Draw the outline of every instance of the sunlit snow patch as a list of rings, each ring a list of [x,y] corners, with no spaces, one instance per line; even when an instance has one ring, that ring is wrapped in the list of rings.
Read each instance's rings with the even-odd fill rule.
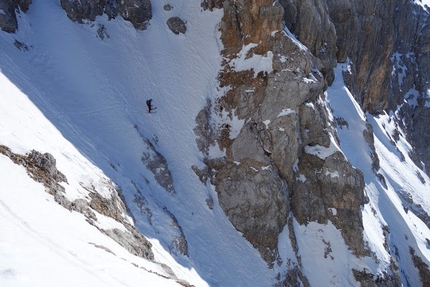
[[[418,106],[419,91],[418,93],[418,91],[414,89],[410,89],[405,95],[404,98],[406,102],[407,102],[409,106],[414,107]]]
[[[423,6],[421,7],[426,8],[430,6],[430,0],[415,0],[411,1],[418,5]]]
[[[306,177],[302,174],[300,174],[299,177],[296,177],[296,180],[303,182],[307,181],[306,180]]]
[[[315,155],[322,159],[325,159],[333,154],[338,151],[342,152],[340,148],[331,134],[330,135],[330,143],[329,147],[325,147],[320,145],[310,146],[309,145],[305,147],[305,152],[309,154]]]
[[[223,123],[228,124],[230,128],[229,129],[230,134],[229,132],[230,139],[235,139],[239,134],[245,122],[245,120],[242,120],[238,118],[235,114],[235,109],[233,109],[231,113],[231,117],[224,109],[223,114]]]
[[[226,156],[225,149],[221,149],[219,145],[217,143],[214,145],[210,145],[209,148],[209,154],[211,158],[221,158],[225,156],[225,154]]]
[[[330,211],[334,217],[335,216],[337,215],[337,209],[335,208],[329,208],[327,209],[330,210]]]
[[[393,68],[392,75],[393,77],[397,76],[398,78],[398,82],[399,88],[403,83],[403,79],[405,78],[406,74],[407,68],[403,63],[402,56],[404,55],[397,52],[396,53],[395,52],[391,58],[392,63],[393,61]]]
[[[310,222],[306,225],[300,225],[295,219],[293,222],[296,234],[300,234],[297,239],[298,254],[301,258],[304,273],[307,277],[311,286],[356,286],[352,271],[352,269],[362,270],[363,261],[371,261],[365,258],[357,259],[351,254],[351,251],[346,244],[339,230],[333,224],[329,219],[325,225],[314,222]],[[331,211],[334,216],[338,213],[334,207]]]
[[[253,54],[252,57],[248,58],[248,54],[250,50],[259,45],[254,43],[250,43],[242,48],[238,55],[238,58],[232,59],[229,64],[234,68],[235,71],[244,71],[254,69],[254,78],[259,72],[263,71],[269,73],[273,72],[272,60],[273,62],[273,52],[269,51],[264,55]]]
[[[267,130],[271,122],[270,120],[266,120],[262,122],[265,124]]]
[[[283,109],[278,115],[278,117],[287,116],[287,115],[295,113],[295,111],[291,109],[287,108],[285,109]]]
[[[327,170],[325,174],[326,175],[332,177],[330,178],[339,177],[339,172],[337,171],[331,172]]]

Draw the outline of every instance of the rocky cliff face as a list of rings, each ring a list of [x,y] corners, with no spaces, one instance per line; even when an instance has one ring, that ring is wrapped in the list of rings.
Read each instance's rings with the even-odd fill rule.
[[[379,113],[391,110],[395,112],[400,105],[399,123],[404,124],[409,140],[414,144],[418,166],[430,164],[428,143],[429,137],[429,130],[426,126],[429,119],[428,98],[430,66],[428,54],[430,50],[429,19],[428,14],[420,5],[415,5],[413,1],[401,0],[389,2],[376,0],[368,1],[353,1],[281,1],[285,10],[284,18],[286,26],[319,58],[325,63],[325,70],[330,70],[332,61],[345,62],[348,58],[352,65],[352,73],[347,83],[364,110],[373,113]],[[326,5],[316,4],[317,10],[309,9],[314,6],[307,2],[325,2]],[[309,18],[318,19],[311,21],[305,20]],[[334,26],[334,33],[332,29],[331,22]],[[408,104],[404,104],[405,98]]]
[[[357,254],[365,254],[361,235],[362,229],[360,207],[363,200],[363,178],[360,171],[353,169],[346,158],[334,148],[337,144],[336,134],[329,126],[329,111],[323,103],[324,90],[333,78],[332,69],[336,64],[336,58],[329,50],[335,51],[334,25],[323,17],[319,23],[313,23],[320,28],[326,29],[326,33],[318,34],[315,27],[300,27],[321,37],[331,37],[331,48],[318,54],[321,58],[316,57],[311,50],[297,44],[284,30],[284,9],[279,3],[270,1],[232,2],[225,1],[223,5],[225,13],[221,26],[223,44],[224,68],[219,77],[221,87],[228,87],[227,92],[218,99],[212,111],[225,119],[225,123],[214,127],[217,145],[226,152],[224,158],[211,158],[209,154],[207,162],[210,169],[215,171],[211,179],[218,193],[220,204],[236,228],[261,252],[263,257],[270,265],[277,259],[277,239],[286,224],[291,210],[300,223],[305,224],[310,221],[326,222],[330,217],[328,213],[330,208],[336,208],[353,223],[354,228],[347,228],[348,222],[333,221],[343,231],[346,241]],[[271,61],[271,71],[238,70],[235,59],[240,58],[246,60],[257,56]],[[320,41],[309,36],[310,45],[316,50],[321,50]],[[330,150],[326,156],[321,156],[311,151],[315,148]],[[239,132],[228,122],[234,120],[244,123]],[[333,173],[345,174],[342,178],[332,177]],[[327,5],[322,5],[320,11],[327,11]],[[217,3],[206,3],[210,8]]]
[[[430,148],[428,144],[430,140],[430,131],[428,125],[430,117],[430,91],[429,93],[430,60],[429,56],[430,50],[430,32],[428,28],[430,23],[429,14],[422,11],[420,6],[414,6],[405,1],[405,3],[399,3],[395,11],[395,24],[397,28],[395,31],[395,49],[391,58],[393,66],[393,76],[390,83],[389,98],[389,109],[397,112],[398,123],[407,131],[407,137],[415,148],[415,161],[418,166],[421,167],[429,174],[430,158]],[[416,15],[414,18],[410,15]],[[404,27],[410,27],[408,30]]]
[[[200,148],[206,154],[207,174],[217,191],[220,204],[232,223],[259,251],[270,267],[275,262],[281,264],[277,251],[278,237],[292,215],[301,225],[313,221],[325,223],[329,220],[340,230],[346,242],[356,256],[369,255],[362,236],[363,228],[360,208],[365,202],[363,172],[353,167],[338,148],[338,141],[329,109],[325,104],[324,90],[332,83],[334,77],[333,68],[340,62],[350,61],[352,68],[351,74],[345,80],[364,110],[374,114],[395,109],[404,102],[405,92],[412,89],[417,92],[411,96],[414,105],[403,104],[399,111],[399,119],[406,118],[403,124],[422,161],[429,165],[428,126],[429,110],[427,106],[429,69],[429,35],[427,13],[409,1],[391,1],[283,0],[276,2],[265,0],[239,1],[206,1],[201,4],[204,9],[223,8],[224,14],[220,27],[224,61],[219,77],[221,96],[196,118],[199,125],[196,131]],[[239,64],[257,59],[270,62],[269,67],[246,69]],[[216,145],[226,153],[221,157],[214,157],[208,152],[210,145]],[[384,282],[366,282],[372,286],[381,286],[399,279],[389,278]],[[378,159],[374,158],[374,171],[378,169]],[[290,30],[305,47],[296,42]],[[373,148],[373,140],[371,135],[367,140]]]

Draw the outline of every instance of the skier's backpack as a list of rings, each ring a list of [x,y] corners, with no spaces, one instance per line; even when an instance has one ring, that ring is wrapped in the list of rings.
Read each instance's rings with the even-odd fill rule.
[[[151,105],[151,100],[147,100],[146,103],[148,107]]]

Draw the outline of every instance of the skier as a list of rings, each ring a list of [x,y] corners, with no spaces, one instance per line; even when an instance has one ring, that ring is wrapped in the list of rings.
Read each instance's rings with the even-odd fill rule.
[[[152,107],[152,99],[147,100],[146,102],[148,109],[148,113],[151,113]]]

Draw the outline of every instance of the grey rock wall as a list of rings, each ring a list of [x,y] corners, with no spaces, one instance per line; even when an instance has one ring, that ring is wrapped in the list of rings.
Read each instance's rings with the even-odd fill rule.
[[[282,264],[277,252],[278,236],[286,225],[290,211],[302,225],[312,220],[324,223],[330,219],[342,232],[347,243],[357,255],[365,254],[362,232],[360,207],[363,203],[363,174],[352,167],[346,158],[336,153],[326,159],[305,153],[305,148],[319,145],[328,149],[332,138],[336,138],[335,131],[331,128],[327,108],[320,103],[324,96],[324,91],[333,79],[332,68],[336,66],[336,32],[328,13],[328,5],[321,3],[315,8],[311,2],[303,1],[294,24],[297,29],[308,36],[309,51],[300,47],[283,33],[284,8],[276,2],[261,0],[247,1],[227,1],[223,3],[224,15],[220,28],[225,49],[222,53],[225,59],[224,67],[219,76],[221,87],[230,87],[223,97],[200,113],[197,121],[200,125],[196,132],[200,149],[207,154],[208,176],[216,189],[221,206],[237,230],[258,249],[270,267],[275,263]],[[235,71],[230,62],[244,46],[251,43],[258,43],[247,55],[267,55],[268,50],[273,52],[273,73],[260,72],[256,76],[254,71]],[[233,135],[232,127],[228,124],[210,127],[210,132],[204,132],[212,120],[208,109],[213,113],[228,113],[227,120],[235,117],[245,123],[237,135]],[[215,143],[226,152],[224,157],[214,159],[207,153],[208,146]],[[335,218],[328,213],[334,207],[343,217]],[[216,6],[218,2],[207,2],[208,8]],[[331,176],[337,172],[346,176],[337,178]],[[202,120],[205,115],[209,120]],[[310,14],[316,11],[317,15]]]

